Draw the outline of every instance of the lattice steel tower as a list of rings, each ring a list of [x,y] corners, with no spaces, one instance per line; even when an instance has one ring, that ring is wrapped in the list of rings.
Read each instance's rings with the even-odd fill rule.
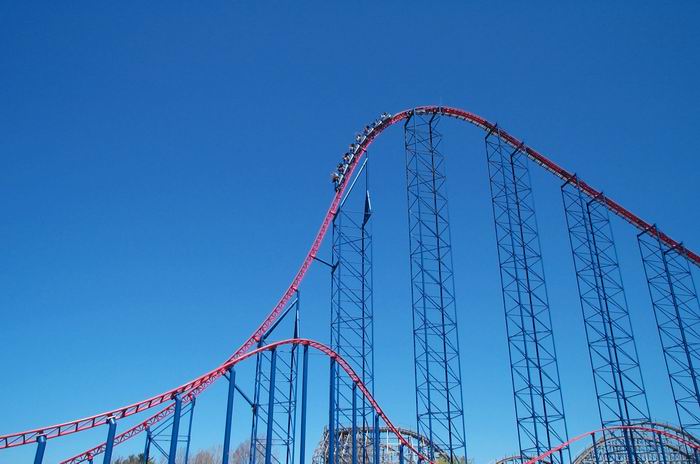
[[[504,304],[520,453],[523,458],[532,458],[567,440],[567,432],[547,293],[527,158],[519,149],[512,150],[495,130],[488,133],[485,140]],[[566,459],[561,454],[552,456],[553,462],[562,462]]]
[[[250,464],[293,464],[295,451],[297,386],[298,368],[298,346],[292,345],[279,347],[256,354],[255,386],[254,390],[249,461]],[[297,292],[296,298],[290,302],[282,315],[267,331],[258,343],[259,347],[264,346],[267,339],[288,316],[291,320],[293,338],[299,337],[299,293]]]
[[[603,195],[593,199],[583,194],[578,184],[578,178],[564,184],[561,189],[577,281],[578,288],[594,381],[600,419],[602,427],[650,423],[649,409],[626,299],[608,210],[603,203]],[[604,450],[608,462],[621,461],[635,462],[640,460],[647,461],[655,459],[656,451],[652,449],[651,454],[636,443],[634,434],[624,431],[620,440],[603,440]],[[610,446],[621,442],[624,446]]]
[[[689,261],[674,248],[661,241],[658,232],[654,236],[649,230],[640,234],[638,240],[656,320],[665,358],[680,425],[687,432],[697,436],[700,431],[700,307]]]
[[[418,114],[412,113],[404,124],[407,184],[411,285],[416,387],[417,433],[427,438],[432,445],[427,449],[421,443],[421,451],[433,460],[436,456],[435,449],[442,449],[452,462],[466,455],[460,359],[447,198],[445,189],[444,156],[438,151],[442,135],[437,130],[440,114]]]
[[[372,211],[369,193],[369,167],[366,159],[333,220],[332,239],[331,292],[331,347],[347,361],[373,394],[374,378],[373,322],[372,272],[372,240],[371,227]],[[340,446],[337,435],[340,430],[351,430],[354,419],[356,425],[357,447],[361,454],[355,458],[359,464],[373,462],[373,455],[365,452],[373,447],[371,433],[374,422],[374,411],[365,398],[356,391],[353,383],[346,374],[338,372],[333,376],[334,388],[334,397],[333,425],[328,445],[333,447],[333,464],[340,463],[346,464],[352,461],[352,456],[344,452],[349,448]],[[353,403],[355,407],[355,416],[353,419]]]

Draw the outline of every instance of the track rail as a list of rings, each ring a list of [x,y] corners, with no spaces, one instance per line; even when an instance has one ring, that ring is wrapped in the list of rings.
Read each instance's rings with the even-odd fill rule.
[[[403,431],[395,426],[381,408],[366,386],[352,368],[349,363],[333,350],[324,344],[312,340],[295,338],[276,342],[247,352],[240,356],[228,361],[209,373],[222,375],[235,365],[262,352],[272,350],[285,345],[308,346],[335,360],[339,366],[343,369],[384,422],[389,430],[395,435],[400,442],[419,457],[423,462],[430,463],[430,459],[418,451],[404,436]],[[63,461],[59,464],[75,464],[86,461],[105,451],[106,443],[102,443],[94,448]],[[145,429],[144,425],[147,421],[138,425],[115,437],[115,445],[128,439]],[[159,412],[161,415],[171,407],[169,407]]]
[[[549,462],[545,460],[550,456],[566,448],[574,443],[598,433],[620,430],[625,430],[652,433],[663,436],[688,447],[696,451],[700,451],[700,445],[693,441],[689,440],[685,437],[671,433],[666,430],[643,426],[612,426],[591,431],[581,434],[538,456],[527,461],[525,464],[535,464],[541,462]]]
[[[390,126],[410,118],[414,114],[439,114],[467,122],[480,128],[490,134],[495,133],[515,149],[519,150],[537,164],[564,181],[577,181],[571,183],[589,197],[602,203],[611,211],[640,230],[660,239],[665,244],[687,258],[693,264],[700,267],[700,256],[633,213],[535,150],[489,121],[477,115],[460,109],[441,106],[423,106],[409,110],[405,110],[381,122],[360,145],[358,152],[349,166],[345,176],[346,180],[336,192],[307,254],[289,286],[262,323],[244,343],[224,362],[222,366],[245,355],[260,341],[262,336],[276,320],[294,295],[314,260],[331,223],[337,211],[354,172],[369,147],[380,134]],[[46,427],[0,436],[0,450],[36,442],[40,435],[50,439],[75,433],[104,425],[111,418],[118,420],[156,407],[171,401],[176,394],[180,394],[186,399],[196,397],[224,373],[219,367],[185,384],[144,400],[92,416]],[[148,418],[151,425],[169,416],[174,409],[169,406]],[[126,438],[133,436],[146,428],[144,428]]]

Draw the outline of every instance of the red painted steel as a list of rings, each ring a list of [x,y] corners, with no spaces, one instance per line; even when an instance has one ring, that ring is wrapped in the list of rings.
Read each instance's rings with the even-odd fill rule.
[[[262,323],[244,343],[227,359],[225,364],[237,359],[249,351],[260,339],[266,331],[275,321],[299,287],[320,248],[321,244],[336,213],[351,178],[362,157],[373,142],[385,129],[410,117],[414,112],[418,114],[433,114],[437,113],[467,122],[489,132],[497,132],[500,137],[514,148],[518,148],[538,165],[565,181],[575,180],[575,175],[562,168],[532,148],[526,146],[519,140],[480,116],[460,109],[440,106],[424,106],[403,111],[380,123],[361,144],[357,155],[349,166],[345,176],[346,180],[335,194],[310,249],[288,288]],[[177,393],[194,397],[198,395],[224,373],[218,368],[176,388],[136,403],[89,417],[51,426],[0,436],[0,449],[18,446],[36,442],[38,436],[43,435],[49,439],[71,434],[106,424],[110,417],[118,420],[150,409],[170,401]],[[611,211],[642,231],[646,231],[677,251],[695,265],[700,266],[700,256],[662,232],[578,178],[578,182],[573,184],[590,197],[602,202]],[[155,423],[172,413],[172,408],[167,408],[153,416]],[[169,411],[163,416],[162,411]]]
[[[284,345],[293,345],[308,346],[324,354],[330,358],[335,359],[338,365],[343,369],[377,413],[400,442],[419,457],[423,462],[430,463],[430,459],[421,453],[403,436],[401,432],[389,419],[365,385],[346,360],[326,345],[309,339],[288,339],[270,344],[247,352],[240,356],[225,363],[209,373],[222,375],[231,367],[261,352],[271,350]],[[174,407],[171,405],[145,421],[130,429],[115,438],[115,445],[120,443],[143,431],[156,416]],[[62,464],[77,464],[85,461],[103,452],[105,448],[105,442],[91,449],[59,463]]]

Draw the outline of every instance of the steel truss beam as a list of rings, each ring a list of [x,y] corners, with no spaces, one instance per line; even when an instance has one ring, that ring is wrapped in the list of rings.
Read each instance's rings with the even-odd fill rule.
[[[427,438],[432,445],[426,450],[421,443],[421,451],[434,460],[437,448],[444,450],[452,462],[466,456],[465,435],[460,361],[447,197],[445,189],[444,158],[438,149],[442,138],[437,129],[440,118],[439,114],[411,114],[404,124],[407,184],[411,284],[416,388],[417,433]]]
[[[332,235],[331,298],[331,347],[347,360],[369,390],[373,393],[374,377],[372,267],[372,241],[371,224],[372,212],[369,194],[369,167],[364,165],[363,173],[359,173],[333,221]],[[366,450],[371,442],[369,431],[372,427],[374,410],[363,396],[358,405],[353,380],[337,371],[334,380],[335,405],[333,413],[334,430],[341,430],[356,424],[355,446],[359,441],[359,450]],[[366,464],[372,461],[371,454],[363,452],[353,460],[353,456],[340,449],[333,454],[336,463]],[[355,195],[351,195],[354,188],[359,188]]]
[[[599,412],[602,427],[650,423],[649,409],[621,275],[608,209],[597,199],[591,199],[583,194],[575,180],[564,184],[561,189],[575,270]],[[656,459],[657,449],[649,449],[645,441],[640,447],[633,434],[623,431],[621,440],[603,440],[603,450],[609,462],[624,461],[652,461]]]
[[[262,352],[256,355],[256,365],[253,416],[251,430],[250,464],[293,464],[295,455],[297,376],[299,363],[297,346],[291,345]],[[299,337],[299,299],[297,293],[297,298],[292,302],[282,318],[291,312],[294,316],[294,338]],[[274,325],[263,337],[258,346],[263,346],[267,338],[278,325]]]
[[[525,459],[538,455],[567,440],[567,433],[560,381],[548,299],[527,159],[520,149],[513,151],[502,139],[500,130],[488,132],[485,140],[504,304],[520,454]],[[564,462],[564,456],[559,454],[552,457],[554,462]]]
[[[676,248],[670,247],[655,236],[658,232],[653,228],[638,235],[638,241],[655,316],[677,412],[679,423],[686,432],[696,435],[700,432],[700,306],[688,259],[679,253]]]

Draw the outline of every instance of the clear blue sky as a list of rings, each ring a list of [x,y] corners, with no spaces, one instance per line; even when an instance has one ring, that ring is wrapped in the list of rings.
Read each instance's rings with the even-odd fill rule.
[[[3,2],[0,6],[0,297],[2,364],[0,387],[0,434],[92,414],[149,396],[186,381],[220,362],[246,337],[276,301],[301,262],[333,192],[327,177],[356,130],[380,113],[427,103],[463,107],[495,121],[692,248],[700,250],[698,200],[700,109],[700,10],[696,2],[597,2],[582,7],[571,2],[478,4],[463,2],[353,2],[259,3],[123,2],[112,5],[83,2]],[[448,121],[445,125],[469,454],[481,464],[516,450],[513,408],[483,147],[479,131]],[[395,127],[376,144],[374,170],[377,397],[397,423],[414,428],[402,132]],[[534,177],[570,433],[592,429],[598,422],[557,181],[540,172]],[[617,223],[616,232],[653,415],[664,422],[676,420],[632,230]],[[328,271],[314,268],[303,288],[303,335],[328,342]],[[194,429],[194,448],[220,443],[225,391],[222,383],[200,398]],[[327,417],[327,362],[314,358],[313,408],[309,426],[309,445],[314,444]],[[105,437],[103,431],[48,443],[48,463],[78,451]],[[27,462],[34,449],[0,453],[0,464]],[[249,426],[244,414],[236,424],[235,441],[242,440]],[[141,450],[142,439],[117,451],[117,455]]]

